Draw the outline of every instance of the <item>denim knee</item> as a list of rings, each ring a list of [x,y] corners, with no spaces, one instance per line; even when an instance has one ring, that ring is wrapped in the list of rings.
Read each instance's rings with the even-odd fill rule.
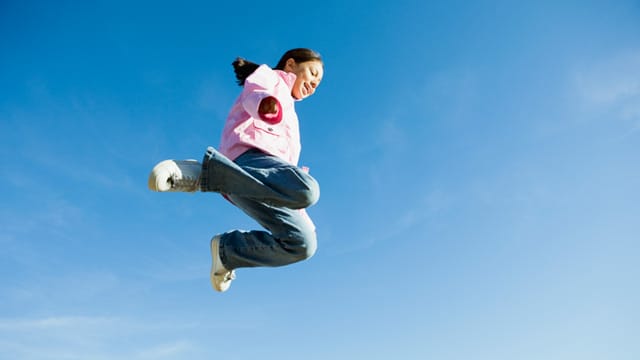
[[[305,183],[307,187],[299,192],[299,196],[300,208],[306,208],[315,204],[319,200],[320,194],[320,190],[318,182],[312,178]]]
[[[285,239],[281,239],[286,245],[287,250],[291,257],[292,262],[302,261],[310,258],[314,255],[317,249],[317,240],[315,231],[311,231],[303,234],[292,235]]]

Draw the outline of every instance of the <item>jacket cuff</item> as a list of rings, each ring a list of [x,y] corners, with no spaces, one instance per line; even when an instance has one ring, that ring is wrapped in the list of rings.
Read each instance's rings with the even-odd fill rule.
[[[264,98],[261,102],[266,100],[268,99],[272,99],[276,100],[277,108],[277,112],[275,113],[259,113],[260,118],[264,121],[270,124],[276,124],[282,121],[282,107],[280,101],[276,98],[272,96],[269,96]]]

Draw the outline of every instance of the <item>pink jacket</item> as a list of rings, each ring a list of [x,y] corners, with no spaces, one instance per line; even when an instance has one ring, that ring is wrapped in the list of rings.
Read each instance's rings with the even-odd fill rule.
[[[220,146],[220,152],[232,160],[251,148],[257,148],[267,153],[278,157],[293,165],[297,166],[301,149],[298,119],[294,106],[294,99],[291,94],[291,88],[296,78],[295,74],[269,68],[266,64],[261,66],[245,80],[244,88],[231,110],[223,130]],[[278,102],[279,114],[269,115],[262,115],[258,113],[260,102],[267,97],[275,97]]]

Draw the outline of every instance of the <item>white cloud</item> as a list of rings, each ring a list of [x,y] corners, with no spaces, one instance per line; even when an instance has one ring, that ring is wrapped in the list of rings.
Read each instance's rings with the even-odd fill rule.
[[[617,54],[606,59],[592,62],[579,68],[573,75],[573,87],[584,110],[589,113],[604,114],[606,118],[622,122],[628,127],[628,134],[640,130],[640,49]]]
[[[0,354],[9,358],[30,359],[173,359],[189,358],[197,350],[197,346],[187,339],[166,339],[163,333],[182,332],[194,327],[194,324],[164,323],[151,323],[144,321],[113,317],[91,316],[51,316],[38,318],[8,318],[0,319]]]
[[[190,352],[193,348],[193,344],[188,341],[183,340],[179,340],[173,342],[165,343],[142,350],[136,353],[134,357],[138,359],[161,359],[171,357],[178,357],[183,354]]]
[[[408,140],[406,124],[402,124],[395,119],[388,119],[383,121],[377,132],[377,145],[386,151],[392,151],[406,148],[406,144]]]
[[[67,316],[60,317],[54,317],[34,318],[30,319],[26,318],[10,318],[0,319],[0,331],[5,331],[9,330],[14,331],[42,331],[73,327],[78,328],[84,328],[110,325],[114,323],[115,319],[103,317],[68,316]]]
[[[424,188],[423,191],[415,194],[413,200],[407,200],[405,208],[396,210],[391,212],[387,211],[373,215],[363,232],[359,232],[359,236],[351,238],[349,244],[340,242],[339,249],[334,249],[335,253],[344,254],[358,252],[389,240],[398,241],[396,239],[409,238],[418,233],[424,235],[431,225],[439,220],[458,204],[455,193],[450,189],[440,187]],[[384,220],[375,220],[376,216],[381,216]]]
[[[634,98],[640,95],[640,52],[627,54],[619,55],[601,62],[594,63],[582,69],[576,73],[576,80],[581,96],[593,104],[600,105],[610,105]]]

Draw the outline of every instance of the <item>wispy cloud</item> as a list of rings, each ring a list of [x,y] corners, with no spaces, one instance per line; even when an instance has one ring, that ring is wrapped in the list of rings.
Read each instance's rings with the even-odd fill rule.
[[[358,236],[351,239],[349,243],[340,242],[340,247],[333,252],[343,254],[357,252],[366,249],[389,240],[397,241],[399,239],[415,237],[415,234],[422,234],[426,236],[424,231],[458,204],[456,196],[450,189],[432,187],[426,189],[421,193],[416,193],[412,199],[407,199],[404,208],[395,210],[390,212],[385,210],[384,213],[372,214],[365,229],[360,230]],[[380,224],[374,226],[371,224]]]
[[[592,62],[577,69],[573,76],[574,89],[579,98],[582,107],[588,112],[605,113],[608,118],[624,122],[629,127],[627,135],[640,130],[640,50],[635,50],[614,55],[609,58]]]
[[[185,354],[191,352],[194,346],[191,342],[184,340],[180,340],[172,342],[165,343],[150,347],[146,349],[143,349],[134,354],[134,358],[139,359],[158,359],[175,358],[179,358]]]
[[[59,198],[46,198],[42,196],[39,200],[33,198],[39,192],[33,191],[21,197],[22,203],[11,208],[0,208],[0,227],[3,231],[0,235],[0,241],[3,251],[0,256],[4,264],[0,265],[0,270],[7,270],[14,266],[33,269],[49,263],[51,255],[44,252],[52,242],[66,242],[75,231],[79,224],[91,224],[92,222],[81,208],[66,199]]]
[[[589,101],[593,104],[609,105],[632,98],[640,95],[640,52],[633,52],[633,53],[618,55],[600,62],[597,62],[585,67],[576,73],[576,84],[580,93],[584,99]]]
[[[8,318],[0,319],[0,333],[3,340],[0,343],[0,353],[10,358],[23,359],[139,359],[175,359],[188,358],[198,348],[192,341],[180,338],[173,339],[157,335],[165,332],[172,333],[177,329],[183,331],[193,328],[195,324],[168,324],[144,322],[139,320],[97,316],[52,316],[39,318]],[[163,339],[149,342],[148,338]]]
[[[8,318],[0,319],[0,331],[5,331],[9,330],[14,331],[43,331],[67,328],[73,328],[80,329],[96,327],[112,326],[118,320],[114,318],[100,317],[72,316],[63,316],[59,317],[29,318]]]

